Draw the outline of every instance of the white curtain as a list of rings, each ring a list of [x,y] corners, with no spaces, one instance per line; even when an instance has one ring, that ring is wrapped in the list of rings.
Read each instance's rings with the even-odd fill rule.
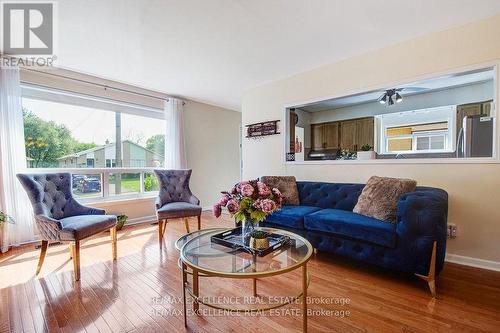
[[[183,101],[175,98],[169,98],[165,103],[164,108],[166,124],[165,143],[165,167],[168,169],[183,169],[187,168],[186,152],[185,147],[184,118]]]
[[[5,223],[1,240],[1,251],[6,252],[10,246],[15,246],[21,243],[34,240],[34,222],[32,210],[28,197],[15,175],[26,170],[26,156],[24,140],[24,131],[21,96],[19,69],[0,66],[0,209],[14,218],[14,223]]]

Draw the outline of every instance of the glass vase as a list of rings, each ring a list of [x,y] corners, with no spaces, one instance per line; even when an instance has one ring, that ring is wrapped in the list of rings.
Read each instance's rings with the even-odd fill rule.
[[[245,246],[249,246],[250,242],[251,233],[258,227],[258,221],[248,220],[243,220],[241,225],[242,229],[242,233],[241,234],[242,238],[242,242]]]

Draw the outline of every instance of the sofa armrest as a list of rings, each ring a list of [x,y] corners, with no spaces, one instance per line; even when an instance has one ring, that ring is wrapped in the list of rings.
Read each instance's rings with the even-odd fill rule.
[[[437,241],[437,248],[436,273],[440,272],[443,266],[446,249],[447,226],[448,204],[448,195],[446,191],[440,189],[419,187],[416,191],[407,193],[402,196],[397,205],[397,223],[396,230],[400,244],[408,249],[407,255],[413,256],[419,269],[421,274],[426,274],[434,241]]]

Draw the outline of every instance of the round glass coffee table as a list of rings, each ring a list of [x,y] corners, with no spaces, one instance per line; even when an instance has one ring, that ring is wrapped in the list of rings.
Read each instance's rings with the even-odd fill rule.
[[[232,229],[222,228],[214,228],[197,231],[187,234],[177,240],[176,247],[180,252],[180,264],[182,272],[184,323],[187,328],[187,319],[186,298],[188,293],[193,299],[193,311],[197,314],[200,304],[220,310],[235,312],[258,312],[267,311],[281,307],[301,299],[301,314],[303,318],[303,332],[307,332],[307,289],[311,278],[307,272],[307,264],[313,253],[313,247],[306,239],[294,233],[277,229],[259,228],[272,233],[285,235],[289,237],[289,242],[273,252],[261,257],[243,249],[235,249],[211,242],[212,236]],[[220,297],[199,296],[199,277],[213,277],[243,279],[253,279],[253,296],[257,297],[257,279],[280,275],[293,271],[300,268],[302,272],[301,285],[301,294],[294,296],[281,296],[277,299],[284,301],[275,303],[268,302],[264,305],[260,302],[252,303],[250,307],[245,304],[237,304],[237,306],[216,303],[209,300],[213,298],[220,299]],[[188,275],[192,275],[192,282],[189,286],[187,279]]]

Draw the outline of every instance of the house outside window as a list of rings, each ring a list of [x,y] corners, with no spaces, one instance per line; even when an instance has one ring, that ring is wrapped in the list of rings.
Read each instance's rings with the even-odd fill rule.
[[[109,168],[116,167],[116,160],[114,159],[106,159],[106,168]]]

